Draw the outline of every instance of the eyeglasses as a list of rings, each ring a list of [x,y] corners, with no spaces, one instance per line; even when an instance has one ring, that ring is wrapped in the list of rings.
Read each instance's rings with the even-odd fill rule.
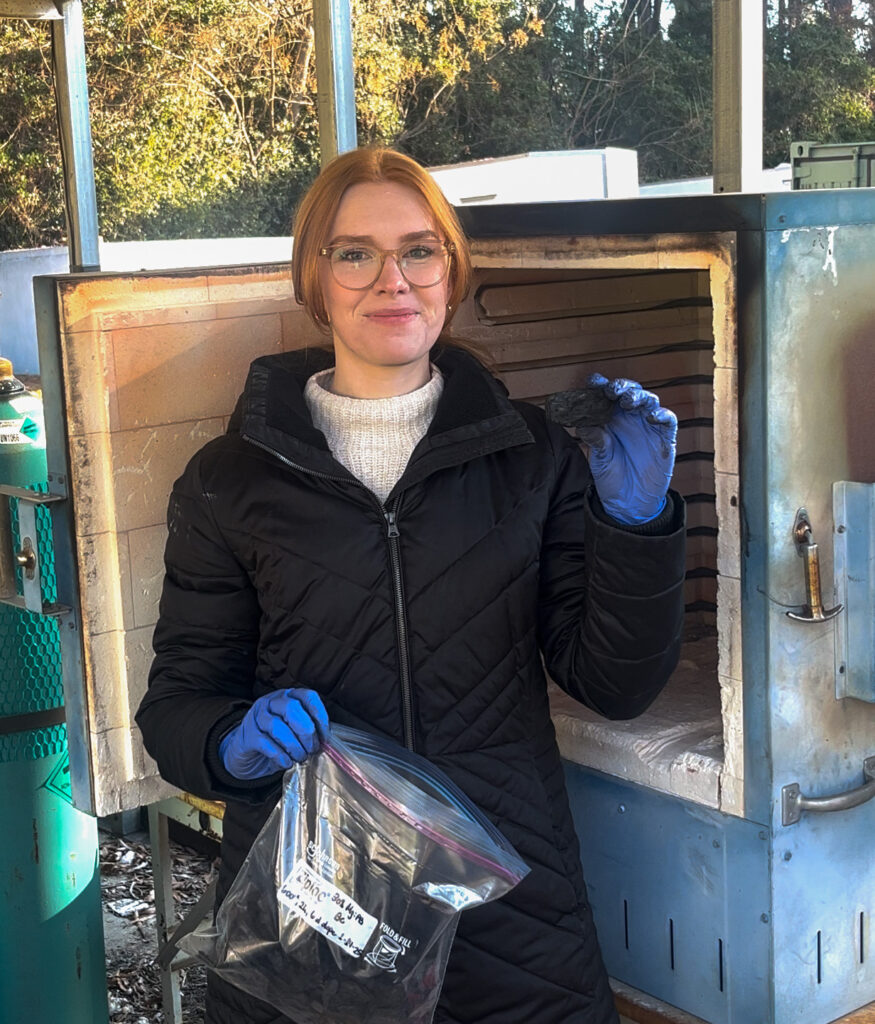
[[[385,250],[358,243],[341,243],[322,248],[319,254],[327,258],[334,278],[342,287],[354,290],[363,290],[372,286],[380,277],[387,257],[393,257],[403,277],[411,286],[426,287],[435,285],[444,279],[448,271],[450,258],[455,251],[454,244],[420,239],[393,250]]]

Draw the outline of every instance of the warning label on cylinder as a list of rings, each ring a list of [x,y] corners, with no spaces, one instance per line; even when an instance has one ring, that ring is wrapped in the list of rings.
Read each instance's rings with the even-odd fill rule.
[[[0,420],[0,444],[27,444],[30,440],[21,430],[24,423],[24,418],[13,420]]]
[[[72,804],[72,791],[70,779],[70,769],[69,754],[65,751],[55,767],[43,785],[48,790]]]

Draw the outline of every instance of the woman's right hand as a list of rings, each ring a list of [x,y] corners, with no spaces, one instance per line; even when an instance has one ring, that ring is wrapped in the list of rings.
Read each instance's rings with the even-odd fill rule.
[[[303,761],[318,750],[329,731],[329,722],[326,710],[318,693],[309,689],[287,689],[273,692],[257,699],[239,724],[221,739],[219,746],[219,752],[223,765],[230,774],[241,780],[253,780],[287,770],[293,763]]]

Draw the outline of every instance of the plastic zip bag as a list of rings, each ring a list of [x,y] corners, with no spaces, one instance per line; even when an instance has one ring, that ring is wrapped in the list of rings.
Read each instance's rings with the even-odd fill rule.
[[[199,957],[227,981],[269,1003],[299,1024],[428,1024],[432,1022],[460,912],[503,896],[529,872],[508,841],[438,768],[389,740],[335,725],[319,753],[285,773],[282,796],[256,840],[211,925],[204,926],[182,940],[179,946]]]

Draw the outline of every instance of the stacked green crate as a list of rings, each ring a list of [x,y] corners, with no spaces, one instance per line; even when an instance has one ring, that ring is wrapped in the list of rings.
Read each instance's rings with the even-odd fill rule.
[[[792,189],[799,190],[825,188],[854,188],[875,186],[875,142],[848,143],[844,144],[803,141],[791,143]]]

